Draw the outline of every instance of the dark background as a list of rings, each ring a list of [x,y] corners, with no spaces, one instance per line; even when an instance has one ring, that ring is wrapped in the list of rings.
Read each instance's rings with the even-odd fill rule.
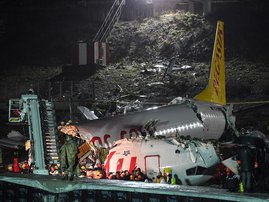
[[[17,65],[28,64],[43,65],[66,64],[72,62],[72,50],[77,41],[82,40],[87,42],[91,42],[112,4],[113,0],[105,0],[99,1],[95,0],[77,1],[62,0],[52,1],[46,0],[30,1],[24,0],[19,1],[0,0],[0,60],[1,68]],[[213,13],[206,17],[213,24],[218,18],[225,22],[226,57],[244,57],[256,61],[268,62],[268,55],[269,39],[267,30],[269,23],[269,10],[268,1],[264,0],[246,0],[223,3],[213,4]],[[123,9],[122,19],[140,19],[152,13],[150,6],[146,7],[142,0],[127,0],[126,6]]]
[[[72,52],[75,45],[79,40],[91,42],[102,23],[113,2],[112,0],[89,0],[83,1],[59,0],[55,1],[49,0],[40,0],[36,1],[30,0],[19,0],[15,1],[5,0],[0,0],[0,70],[2,71],[0,81],[5,84],[5,93],[14,86],[14,82],[28,81],[30,77],[37,77],[34,82],[50,79],[50,75],[46,76],[41,75],[53,70],[54,66],[62,67],[72,62]],[[257,100],[261,101],[268,100],[269,91],[265,88],[251,97],[250,85],[257,85],[257,91],[263,87],[268,86],[268,83],[261,82],[257,79],[253,79],[252,83],[248,82],[251,78],[242,81],[236,80],[239,74],[244,75],[246,68],[251,77],[252,70],[261,71],[254,68],[258,67],[262,70],[260,74],[269,78],[268,71],[269,53],[268,49],[269,45],[268,28],[269,24],[269,3],[265,0],[250,0],[224,1],[213,5],[213,12],[205,17],[214,28],[218,19],[222,20],[225,24],[225,56],[227,60],[236,59],[231,65],[235,70],[233,74],[234,83],[228,82],[229,92],[229,100],[233,100],[242,101],[243,95],[246,99],[244,101],[252,100]],[[240,126],[247,125],[252,125],[256,126],[260,124],[263,131],[266,131],[267,118],[269,113],[268,104],[263,104],[256,107],[243,106],[243,112],[245,117],[241,119]],[[150,16],[152,13],[151,7],[141,3],[143,0],[127,0],[122,15],[122,20],[133,20],[142,21],[144,17]],[[0,101],[1,123],[2,127],[7,120],[8,98]],[[192,62],[207,61],[211,57],[206,55],[203,57],[191,57]],[[21,76],[19,73],[27,72],[28,67],[33,67],[32,74]],[[11,74],[19,74],[13,81],[5,81]],[[243,65],[240,62],[245,60],[250,61],[257,65],[248,65],[248,62]],[[40,85],[40,88],[47,89],[49,85]],[[76,80],[81,79],[72,73],[73,79]],[[261,125],[258,118],[263,118]],[[214,41],[210,41],[210,46],[212,47]],[[115,62],[120,58],[112,58]],[[1,95],[4,90],[1,85]],[[197,87],[191,83],[191,87]],[[68,113],[68,105],[65,113]],[[103,76],[98,75],[96,79]],[[236,69],[239,65],[240,69]],[[198,8],[197,13],[200,12]]]

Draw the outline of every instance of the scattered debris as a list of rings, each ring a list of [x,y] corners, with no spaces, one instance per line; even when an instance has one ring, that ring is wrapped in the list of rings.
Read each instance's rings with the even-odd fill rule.
[[[77,107],[80,112],[84,115],[86,119],[90,120],[94,120],[99,118],[94,114],[94,111],[89,110],[87,107],[83,106],[79,106]]]
[[[164,83],[162,82],[155,82],[147,84],[147,85],[151,87],[151,86],[160,85],[164,85]]]

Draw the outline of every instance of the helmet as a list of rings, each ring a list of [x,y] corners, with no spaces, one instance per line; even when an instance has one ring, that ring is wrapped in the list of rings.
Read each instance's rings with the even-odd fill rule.
[[[65,124],[67,125],[71,125],[72,124],[72,120],[67,120],[69,121]]]
[[[13,169],[12,165],[9,165],[8,167],[8,171],[12,172],[13,170]]]

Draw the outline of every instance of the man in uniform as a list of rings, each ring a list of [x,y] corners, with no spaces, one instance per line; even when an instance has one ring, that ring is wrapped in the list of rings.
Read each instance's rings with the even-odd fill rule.
[[[66,136],[65,143],[62,145],[60,158],[62,171],[64,177],[62,178],[65,180],[73,180],[74,176],[74,175],[79,176],[80,175],[79,171],[78,156],[77,158],[78,150],[77,143],[75,139],[75,138],[78,134],[78,128],[72,125],[66,125],[60,129],[60,132],[64,133]]]

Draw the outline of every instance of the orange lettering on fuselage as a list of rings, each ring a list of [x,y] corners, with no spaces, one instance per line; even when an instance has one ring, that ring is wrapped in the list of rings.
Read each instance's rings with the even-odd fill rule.
[[[112,138],[111,137],[109,134],[105,134],[107,135],[104,135],[104,144],[105,142],[108,146],[108,143],[109,145],[108,138]]]
[[[129,138],[133,137],[134,136],[138,137],[140,134],[139,130],[133,128],[129,130]],[[124,130],[120,132],[120,139],[122,139],[127,138],[124,136],[128,133]]]
[[[222,38],[223,34],[223,30],[219,29],[218,35],[217,36],[217,40],[215,56],[215,61],[212,62],[215,62],[215,69],[213,77],[213,86],[216,94],[218,97],[219,92],[218,92],[220,76],[220,64],[221,66],[220,62],[222,58],[222,52],[221,54],[222,47],[222,43],[223,39]]]
[[[96,136],[94,136],[91,140],[92,144],[95,145],[95,142],[98,141],[99,145],[102,146],[103,145],[102,142],[101,138]]]
[[[108,139],[112,137],[111,136],[110,134],[105,134],[103,137],[103,141],[102,141],[101,137],[97,136],[93,136],[91,139],[91,141],[94,145],[96,141],[98,142],[100,146],[103,146],[103,142],[106,144],[110,144],[109,143]],[[136,136],[137,138],[140,134],[139,130],[133,128],[129,130],[129,138]],[[127,133],[127,131],[123,130],[120,133],[120,134],[119,138],[122,139],[126,138],[125,136]]]

